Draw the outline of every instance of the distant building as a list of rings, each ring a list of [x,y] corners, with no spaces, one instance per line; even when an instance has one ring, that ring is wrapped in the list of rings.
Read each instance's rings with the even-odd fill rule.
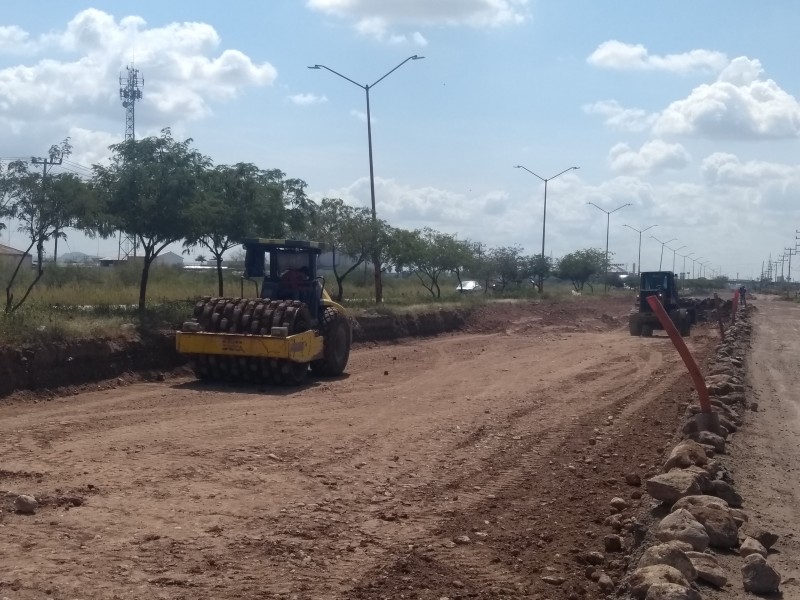
[[[336,255],[336,268],[340,271],[346,270],[352,266],[356,262],[356,258],[349,255],[337,252]],[[319,269],[328,270],[333,270],[334,265],[333,254],[332,252],[323,252],[317,260],[317,265]]]
[[[0,268],[4,269],[15,268],[20,261],[21,257],[25,256],[20,269],[32,269],[33,265],[32,255],[30,254],[14,248],[0,244]]]
[[[166,252],[158,255],[153,261],[153,265],[183,268],[184,264],[184,259],[182,256],[171,251]]]

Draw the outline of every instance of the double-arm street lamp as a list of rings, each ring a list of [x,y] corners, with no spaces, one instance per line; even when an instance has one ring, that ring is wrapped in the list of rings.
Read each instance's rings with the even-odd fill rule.
[[[638,269],[638,275],[642,274],[641,273],[641,246],[642,234],[652,228],[658,226],[655,224],[647,227],[641,230],[635,228],[627,224],[622,225],[638,233],[639,238],[638,247],[638,263],[637,261]]]
[[[677,240],[677,238],[673,238],[664,242],[663,242],[654,236],[651,235],[650,237],[655,240],[659,243],[661,244],[661,251],[659,265],[659,272],[662,268],[663,256],[663,251],[666,244],[670,243]]]
[[[606,249],[605,250],[605,284],[604,289],[607,293],[608,286],[609,246],[610,215],[628,206],[631,206],[631,203],[624,204],[610,211],[603,208],[592,202],[587,202],[587,203],[604,212],[607,216]]]
[[[541,180],[544,184],[544,204],[543,213],[542,236],[541,263],[540,267],[542,271],[539,275],[539,280],[538,285],[540,294],[543,290],[543,283],[545,263],[545,238],[546,226],[547,188],[548,182],[569,171],[578,169],[581,167],[573,166],[568,168],[548,178],[544,178],[527,168],[521,165],[515,165],[515,168],[522,169]]]
[[[307,67],[311,69],[324,69],[359,87],[365,91],[366,98],[368,140],[369,167],[372,219],[375,230],[374,234],[373,262],[375,286],[375,295],[376,303],[381,303],[382,297],[381,262],[377,239],[377,222],[375,192],[371,130],[370,99],[370,90],[380,82],[409,61],[423,59],[423,56],[413,55],[403,61],[371,84],[361,84],[346,76],[324,65],[318,64]]]
[[[676,254],[678,250],[682,250],[688,246],[685,245],[675,249],[672,249],[673,253],[673,260],[672,271],[674,274],[675,266],[675,262]]]

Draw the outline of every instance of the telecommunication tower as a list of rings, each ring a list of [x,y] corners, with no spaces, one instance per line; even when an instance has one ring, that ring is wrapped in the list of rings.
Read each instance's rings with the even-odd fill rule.
[[[142,99],[142,92],[140,86],[144,86],[144,78],[140,77],[138,69],[130,66],[126,67],[127,76],[120,75],[119,80],[120,86],[120,98],[122,101],[122,105],[126,110],[126,121],[125,140],[135,139],[135,103]]]
[[[135,104],[142,99],[142,92],[140,88],[144,86],[144,79],[140,75],[139,70],[131,65],[126,67],[127,73],[124,77],[121,73],[119,79],[120,88],[119,92],[122,105],[126,110],[125,141],[135,140]],[[137,251],[137,242],[135,238],[120,231],[118,250],[118,260],[131,256],[136,257]]]

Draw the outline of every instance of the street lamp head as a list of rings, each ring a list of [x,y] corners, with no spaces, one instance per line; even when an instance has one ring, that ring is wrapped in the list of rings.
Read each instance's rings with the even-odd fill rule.
[[[420,60],[426,58],[423,56],[414,55],[409,58],[412,60]]]
[[[315,65],[306,67],[309,69],[320,69],[321,67],[321,65],[317,64]]]

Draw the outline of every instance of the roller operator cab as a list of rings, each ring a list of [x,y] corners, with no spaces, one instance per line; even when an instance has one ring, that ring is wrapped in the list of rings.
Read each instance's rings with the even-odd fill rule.
[[[191,360],[196,375],[202,380],[248,381],[257,382],[267,380],[277,383],[298,384],[305,380],[309,370],[322,376],[336,376],[344,372],[348,361],[352,337],[350,322],[342,306],[332,301],[324,287],[324,280],[317,272],[317,260],[325,248],[321,243],[299,240],[278,240],[257,238],[244,240],[245,258],[241,297],[204,298],[195,305],[192,321],[187,321],[176,335],[176,348]],[[254,297],[245,297],[246,290],[252,290]]]
[[[674,273],[666,271],[641,272],[636,304],[629,317],[629,324],[630,334],[634,336],[651,336],[654,330],[663,329],[662,325],[646,300],[651,296],[657,296],[669,315],[671,320],[682,336],[690,335],[691,326],[695,324],[696,316],[694,307],[679,298]]]

